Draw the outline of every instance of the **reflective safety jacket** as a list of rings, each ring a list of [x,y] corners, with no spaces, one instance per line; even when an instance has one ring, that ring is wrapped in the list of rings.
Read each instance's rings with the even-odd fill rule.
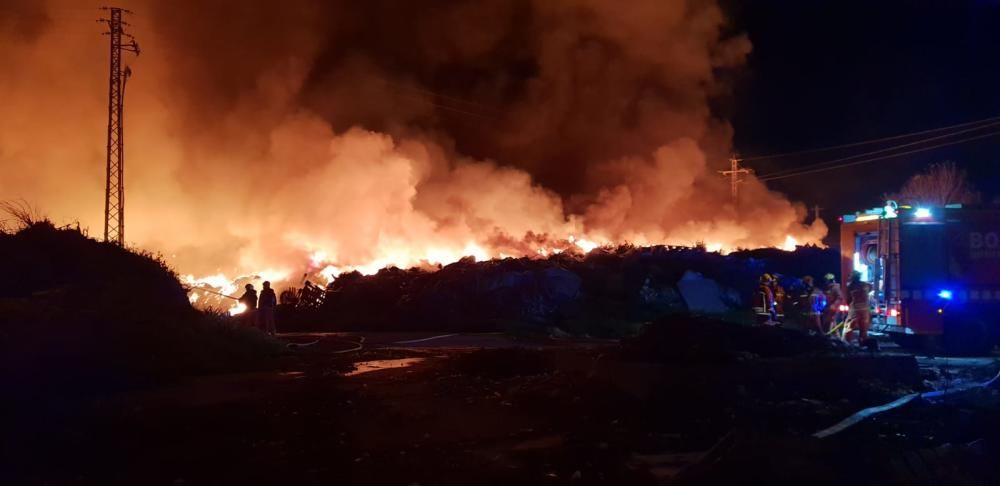
[[[871,309],[870,304],[869,295],[872,289],[871,285],[865,282],[857,282],[851,284],[848,288],[848,296],[851,307],[855,312],[870,312]]]
[[[786,298],[786,294],[784,288],[776,283],[775,283],[773,291],[773,295],[774,309],[776,313],[780,315],[784,314],[785,309],[784,309]]]
[[[754,295],[753,304],[753,309],[756,314],[761,315],[770,315],[774,308],[774,301],[773,294],[769,286],[765,284],[760,284]]]

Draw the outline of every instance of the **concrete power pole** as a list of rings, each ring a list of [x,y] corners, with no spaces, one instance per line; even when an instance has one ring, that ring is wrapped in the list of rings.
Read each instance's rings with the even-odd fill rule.
[[[731,166],[729,170],[720,170],[719,173],[730,178],[731,194],[734,204],[739,204],[739,186],[744,180],[742,177],[743,174],[751,174],[753,171],[744,167],[740,167],[741,160],[734,155],[729,158]]]
[[[101,7],[108,12],[108,17],[97,20],[108,25],[108,31],[102,34],[110,37],[110,62],[108,120],[104,240],[124,247],[124,163],[123,102],[125,84],[132,71],[129,67],[121,68],[122,51],[129,51],[138,55],[141,51],[133,36],[124,32],[124,27],[129,25],[121,19],[123,14],[132,12],[114,7]],[[128,39],[124,44],[122,38]]]

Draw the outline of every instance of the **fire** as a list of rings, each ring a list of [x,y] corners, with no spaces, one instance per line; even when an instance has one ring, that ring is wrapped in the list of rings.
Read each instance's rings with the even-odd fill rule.
[[[236,285],[233,280],[221,273],[197,278],[193,275],[189,274],[183,277],[182,281],[190,287],[206,287],[211,288],[222,294],[233,294],[236,290]]]
[[[784,244],[780,248],[786,251],[794,251],[798,245],[797,239],[790,235],[787,235]]]
[[[218,273],[203,277],[196,277],[190,274],[182,277],[181,281],[189,287],[188,299],[193,304],[203,308],[226,308],[226,312],[231,316],[237,315],[246,311],[246,305],[236,300],[238,296],[234,295],[243,285],[250,284],[258,288],[266,280],[277,286],[283,283],[288,283],[290,272],[286,270],[264,269],[249,275],[244,275],[233,278],[222,273]]]
[[[426,268],[435,268],[457,262],[464,258],[471,258],[476,261],[487,261],[493,259],[501,259],[513,256],[503,252],[491,252],[482,246],[473,242],[469,242],[456,251],[441,247],[430,248],[421,254],[403,250],[391,252],[366,264],[339,266],[327,260],[328,256],[326,252],[318,251],[310,254],[309,259],[312,268],[319,268],[312,273],[329,283],[342,274],[356,271],[364,275],[374,275],[381,269],[390,267],[405,268],[417,267]],[[591,240],[569,236],[561,247],[538,247],[534,253],[542,258],[574,248],[584,253],[588,253],[601,245]],[[523,253],[516,256],[529,256]]]
[[[313,266],[320,266],[323,262],[327,260],[327,253],[323,251],[317,250],[310,254],[309,257],[310,261]]]
[[[601,245],[593,241],[583,238],[578,239],[573,236],[568,237],[568,241],[572,243],[578,247],[586,253],[588,253]]]
[[[471,258],[476,261],[517,257],[545,258],[568,251],[580,254],[587,254],[603,246],[614,246],[610,243],[599,243],[597,238],[570,235],[563,239],[557,239],[546,245],[540,245],[531,252],[512,255],[505,252],[494,252],[475,242],[467,242],[456,250],[445,247],[432,247],[420,252],[403,247],[395,247],[366,263],[339,265],[334,258],[335,253],[321,250],[314,250],[308,254],[304,265],[306,278],[315,279],[324,284],[329,284],[344,273],[357,272],[366,276],[374,275],[386,267],[433,269],[456,262],[464,258]],[[192,288],[189,297],[190,303],[205,307],[219,306],[226,297],[235,299],[235,293],[247,283],[255,284],[270,281],[278,288],[299,285],[289,280],[292,271],[268,269],[233,278],[220,273],[202,277],[184,276],[183,281]],[[707,252],[726,254],[739,249],[717,241],[702,244]],[[785,236],[783,243],[774,247],[787,251],[794,251],[799,244],[798,239],[790,234]],[[246,306],[240,302],[235,302],[226,310],[233,317],[246,311]]]
[[[246,311],[247,308],[245,304],[241,302],[237,302],[237,303],[227,311],[230,316],[234,316],[240,314]]]

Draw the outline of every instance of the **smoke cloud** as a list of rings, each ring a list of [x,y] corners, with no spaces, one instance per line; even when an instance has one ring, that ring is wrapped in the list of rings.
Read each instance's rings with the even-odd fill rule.
[[[738,205],[731,200],[727,181],[718,174],[730,149],[730,126],[713,115],[709,105],[729,92],[721,73],[740,69],[751,47],[744,36],[730,34],[721,8],[710,0],[636,0],[625,5],[599,0],[437,0],[424,2],[287,0],[283,2],[135,1],[120,2],[134,12],[128,29],[142,45],[142,56],[126,58],[134,73],[126,88],[126,237],[131,244],[158,251],[182,273],[298,272],[307,267],[361,268],[452,261],[466,254],[481,258],[538,254],[579,243],[704,244],[713,249],[814,243],[827,233],[821,222],[803,225],[806,210],[748,176]],[[24,198],[59,222],[78,221],[95,235],[102,231],[107,100],[107,39],[93,20],[103,13],[72,0],[0,1],[0,154],[0,199]]]

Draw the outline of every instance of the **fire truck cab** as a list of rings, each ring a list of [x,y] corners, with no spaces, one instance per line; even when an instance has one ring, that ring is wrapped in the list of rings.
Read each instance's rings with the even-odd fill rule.
[[[929,339],[947,349],[964,352],[986,352],[1000,340],[1000,324],[997,317],[1000,306],[1000,209],[971,207],[955,204],[939,207],[901,206],[890,200],[885,206],[842,216],[840,238],[842,285],[846,285],[853,271],[860,272],[864,280],[872,285],[873,331],[888,333],[902,344],[921,344]]]

